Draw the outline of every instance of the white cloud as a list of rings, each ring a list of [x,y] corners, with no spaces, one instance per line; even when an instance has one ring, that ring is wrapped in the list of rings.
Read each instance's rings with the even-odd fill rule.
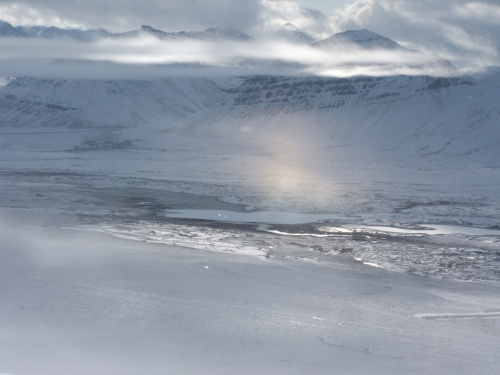
[[[384,75],[407,74],[448,75],[452,74],[448,67],[441,64],[434,56],[399,50],[366,50],[353,47],[337,48],[333,51],[276,41],[232,42],[215,42],[194,40],[174,41],[163,41],[151,37],[129,40],[117,39],[108,39],[93,43],[81,43],[33,39],[8,39],[0,40],[0,48],[3,52],[0,58],[0,76],[21,76],[25,75],[47,77],[90,78],[140,78],[167,75],[224,75],[247,74],[299,74],[345,77],[363,74],[375,76]]]

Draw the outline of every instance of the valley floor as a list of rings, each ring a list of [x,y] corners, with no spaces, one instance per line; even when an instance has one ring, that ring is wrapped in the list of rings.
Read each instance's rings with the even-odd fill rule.
[[[2,242],[0,284],[0,372],[16,374],[147,374],[152,373],[221,374],[400,374],[449,374],[494,373],[498,367],[500,347],[500,237],[495,232],[479,235],[460,234],[432,235],[406,232],[421,224],[443,224],[499,230],[500,200],[498,169],[413,160],[377,160],[337,159],[331,150],[312,149],[289,152],[286,145],[276,145],[266,150],[246,143],[184,137],[173,133],[148,133],[120,130],[103,134],[98,130],[83,131],[11,129],[3,128],[0,149],[0,206]],[[333,218],[319,222],[288,225],[168,217],[168,213],[189,209],[237,212],[286,211],[307,214],[329,214]],[[399,227],[399,232],[370,229],[367,225]]]

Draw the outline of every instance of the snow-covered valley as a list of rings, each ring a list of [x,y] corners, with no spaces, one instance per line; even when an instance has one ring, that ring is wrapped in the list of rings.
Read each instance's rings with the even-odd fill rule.
[[[180,78],[157,81],[121,81],[10,79],[1,89],[2,112],[1,143],[2,158],[3,210],[25,212],[49,210],[77,218],[91,217],[94,222],[105,220],[115,226],[137,214],[138,200],[145,202],[140,209],[139,220],[163,221],[161,210],[170,208],[221,209],[218,202],[226,202],[230,211],[268,210],[337,215],[335,224],[386,225],[450,224],[483,228],[497,228],[500,224],[500,194],[497,188],[500,176],[498,123],[500,116],[497,100],[500,84],[498,75],[484,82],[469,78],[440,78],[404,76],[333,79],[306,77]],[[486,246],[472,245],[473,251],[493,251],[492,266],[496,270],[497,237]],[[128,203],[102,196],[102,191],[115,191],[116,196],[127,195]],[[190,193],[180,206],[172,202],[169,194]],[[384,258],[384,251],[375,252],[370,245],[364,258]],[[198,197],[211,197],[212,203],[200,207]],[[462,239],[458,239],[449,246],[470,247]],[[139,189],[140,197],[133,198],[127,189]],[[458,277],[482,279],[479,275]]]

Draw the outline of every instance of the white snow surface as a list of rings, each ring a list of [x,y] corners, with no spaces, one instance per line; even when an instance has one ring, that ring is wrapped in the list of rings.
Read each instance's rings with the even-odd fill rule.
[[[219,101],[222,97],[220,90],[214,83],[206,79],[175,78],[154,80],[137,80],[133,81],[121,80],[112,81],[98,80],[79,80],[18,78],[9,81],[2,89],[2,107],[1,126],[60,127],[70,128],[109,127],[121,127],[177,119],[204,109]]]
[[[380,231],[384,231],[398,233],[424,233],[430,235],[456,234],[460,234],[472,236],[500,236],[500,230],[495,230],[478,228],[464,227],[448,225],[430,225],[422,224],[422,229],[417,228],[409,229],[393,227],[373,226],[352,226],[352,228],[363,228],[375,230]]]
[[[168,373],[195,374],[330,374],[334,368],[336,373],[405,374],[495,373],[499,359],[500,307],[497,288],[480,285],[428,280],[407,275],[388,273],[382,269],[349,262],[328,266],[312,262],[291,263],[285,260],[260,259],[115,238],[102,234],[75,232],[47,227],[42,229],[24,224],[5,224],[1,225],[2,250],[0,254],[0,297],[0,361],[1,371],[13,374],[49,375]]]

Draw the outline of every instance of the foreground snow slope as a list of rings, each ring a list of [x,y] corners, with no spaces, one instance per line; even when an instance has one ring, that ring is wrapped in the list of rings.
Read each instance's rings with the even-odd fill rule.
[[[188,374],[362,374],[493,374],[497,371],[500,351],[500,318],[481,318],[480,312],[500,312],[497,288],[456,282],[427,280],[408,275],[393,274],[351,262],[328,267],[315,264],[268,260],[111,238],[105,235],[87,234],[67,230],[1,225],[2,247],[0,254],[0,298],[0,372],[14,374],[60,375],[67,374],[144,374],[165,373]],[[468,319],[455,318],[452,314],[475,314]]]

